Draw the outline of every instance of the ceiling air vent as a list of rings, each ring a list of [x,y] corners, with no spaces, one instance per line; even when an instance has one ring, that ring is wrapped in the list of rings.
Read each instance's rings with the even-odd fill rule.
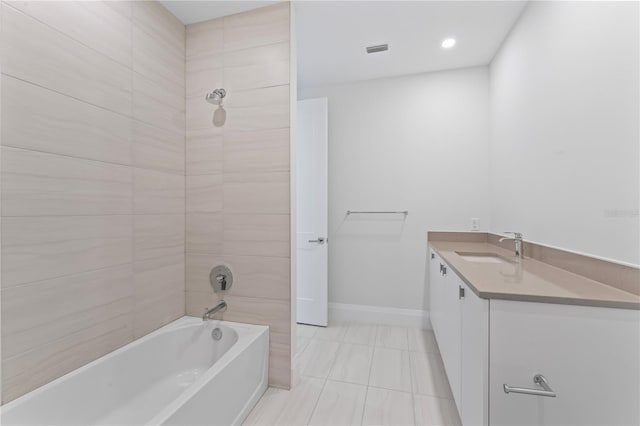
[[[387,51],[389,47],[388,48],[388,44],[380,44],[382,45],[378,45],[366,47],[366,50],[368,54],[379,52]]]

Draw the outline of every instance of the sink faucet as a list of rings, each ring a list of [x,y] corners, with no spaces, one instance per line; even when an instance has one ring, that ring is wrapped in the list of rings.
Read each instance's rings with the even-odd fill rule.
[[[202,317],[202,321],[207,321],[211,319],[214,314],[222,310],[227,308],[227,303],[223,300],[222,300],[214,307],[210,309],[209,308],[205,308],[205,312]]]
[[[521,262],[523,255],[522,249],[523,247],[523,237],[521,233],[517,232],[503,232],[506,234],[511,234],[515,237],[504,237],[499,239],[499,243],[508,240],[513,240],[515,243],[515,257],[517,262]]]

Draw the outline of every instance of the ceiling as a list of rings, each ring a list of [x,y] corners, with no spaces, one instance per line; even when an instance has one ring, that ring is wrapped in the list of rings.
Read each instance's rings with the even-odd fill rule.
[[[490,62],[525,6],[525,1],[470,1],[466,2],[448,1],[304,1],[295,3],[297,43],[298,83],[299,87],[313,87],[359,80],[484,65]],[[389,51],[366,55],[365,47],[375,45],[389,43]],[[451,50],[444,50],[441,46],[442,39],[453,37],[458,42]]]
[[[526,1],[390,1],[294,1],[295,14],[298,72],[298,85],[303,88],[385,77],[485,65],[490,62],[525,6]],[[199,1],[160,0],[162,4],[184,23],[189,24],[229,15],[273,4],[278,1],[205,0]],[[366,55],[365,47],[389,43],[389,51]],[[442,39],[453,37],[458,42],[451,50],[441,49]]]
[[[228,0],[224,1],[214,0],[206,0],[196,1],[186,0],[182,1],[178,0],[160,0],[160,3],[181,21],[185,24],[189,24],[208,20],[241,12],[277,3],[279,1],[258,1]]]

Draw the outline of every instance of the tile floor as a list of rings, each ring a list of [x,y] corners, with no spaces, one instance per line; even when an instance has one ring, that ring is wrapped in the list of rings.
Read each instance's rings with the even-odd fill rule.
[[[356,324],[335,324],[326,328],[303,325],[297,325],[297,351],[294,361],[294,386],[291,391],[269,388],[245,421],[244,425],[461,425],[438,349],[432,332],[409,328]]]

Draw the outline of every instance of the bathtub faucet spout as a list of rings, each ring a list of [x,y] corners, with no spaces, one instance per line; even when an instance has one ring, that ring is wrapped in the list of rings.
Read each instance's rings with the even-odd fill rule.
[[[205,321],[212,319],[213,315],[218,312],[227,308],[227,303],[223,300],[222,300],[214,307],[210,309],[209,308],[205,308],[205,312],[203,315],[202,320]]]

